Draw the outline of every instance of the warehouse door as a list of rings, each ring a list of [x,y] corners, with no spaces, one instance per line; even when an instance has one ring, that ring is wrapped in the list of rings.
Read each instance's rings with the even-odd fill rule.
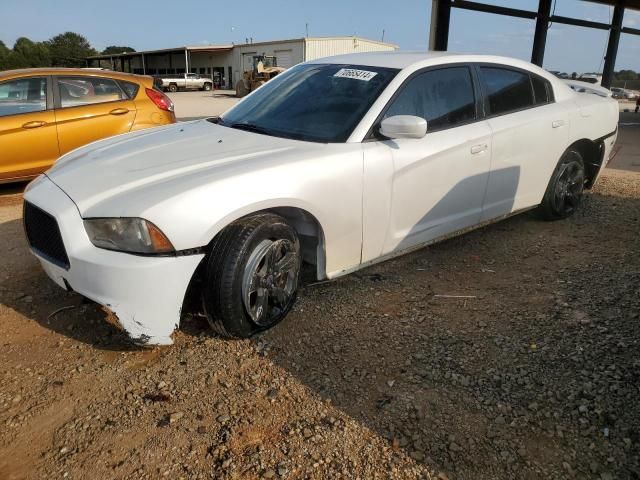
[[[277,66],[285,68],[289,68],[293,66],[293,61],[292,50],[275,50],[275,54],[277,61]]]

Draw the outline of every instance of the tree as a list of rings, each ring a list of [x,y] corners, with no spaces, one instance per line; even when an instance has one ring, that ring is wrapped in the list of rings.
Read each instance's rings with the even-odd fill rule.
[[[92,48],[87,39],[81,35],[73,32],[65,32],[54,37],[46,42],[48,46],[50,54],[51,62],[52,66],[73,67],[82,67],[86,65],[86,57],[92,56],[97,54],[96,50]]]
[[[51,64],[49,53],[49,50],[46,44],[42,42],[34,42],[25,37],[19,37],[14,44],[13,50],[9,56],[9,63],[11,68],[47,67]]]
[[[8,59],[11,52],[11,50],[7,48],[4,42],[0,41],[0,70],[3,70],[9,68],[8,63]]]
[[[632,80],[636,80],[638,79],[638,75],[635,71],[631,70],[620,70],[619,72],[615,72],[613,77],[617,80],[626,81]]]
[[[100,53],[105,54],[114,54],[127,53],[136,52],[136,50],[130,47],[126,46],[108,46]]]

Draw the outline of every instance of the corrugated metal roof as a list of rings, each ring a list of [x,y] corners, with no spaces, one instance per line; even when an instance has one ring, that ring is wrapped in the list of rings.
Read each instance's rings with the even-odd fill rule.
[[[143,54],[147,55],[147,54],[170,53],[174,52],[177,53],[182,53],[186,50],[191,51],[215,52],[217,53],[229,51],[233,48],[233,45],[200,45],[198,46],[184,46],[164,49],[150,50],[131,52],[125,52],[117,54],[103,54],[87,57],[89,59],[107,59],[115,57],[137,56]]]

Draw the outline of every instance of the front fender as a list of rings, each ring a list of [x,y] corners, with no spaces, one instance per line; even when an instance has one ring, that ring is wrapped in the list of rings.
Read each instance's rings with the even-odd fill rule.
[[[288,162],[284,161],[272,164],[260,170],[230,172],[229,176],[201,182],[193,187],[182,185],[178,194],[152,204],[141,216],[153,222],[164,232],[178,250],[196,248],[208,245],[221,230],[234,221],[249,214],[265,210],[287,207],[303,210],[316,218],[324,234],[325,245],[326,275],[330,278],[359,265],[361,260],[362,230],[362,178],[363,158],[360,145],[347,147],[342,146],[331,151],[327,150],[322,157]]]

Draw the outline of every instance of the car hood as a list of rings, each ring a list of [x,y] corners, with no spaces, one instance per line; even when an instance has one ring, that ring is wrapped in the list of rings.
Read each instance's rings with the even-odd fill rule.
[[[175,188],[175,182],[168,183],[179,177],[210,177],[221,171],[238,172],[238,164],[246,164],[248,168],[256,168],[267,159],[280,158],[290,151],[318,148],[322,145],[269,136],[223,127],[205,120],[201,120],[127,134],[90,144],[61,157],[46,175],[75,202],[83,216],[93,207],[126,193],[139,192],[152,186]]]

